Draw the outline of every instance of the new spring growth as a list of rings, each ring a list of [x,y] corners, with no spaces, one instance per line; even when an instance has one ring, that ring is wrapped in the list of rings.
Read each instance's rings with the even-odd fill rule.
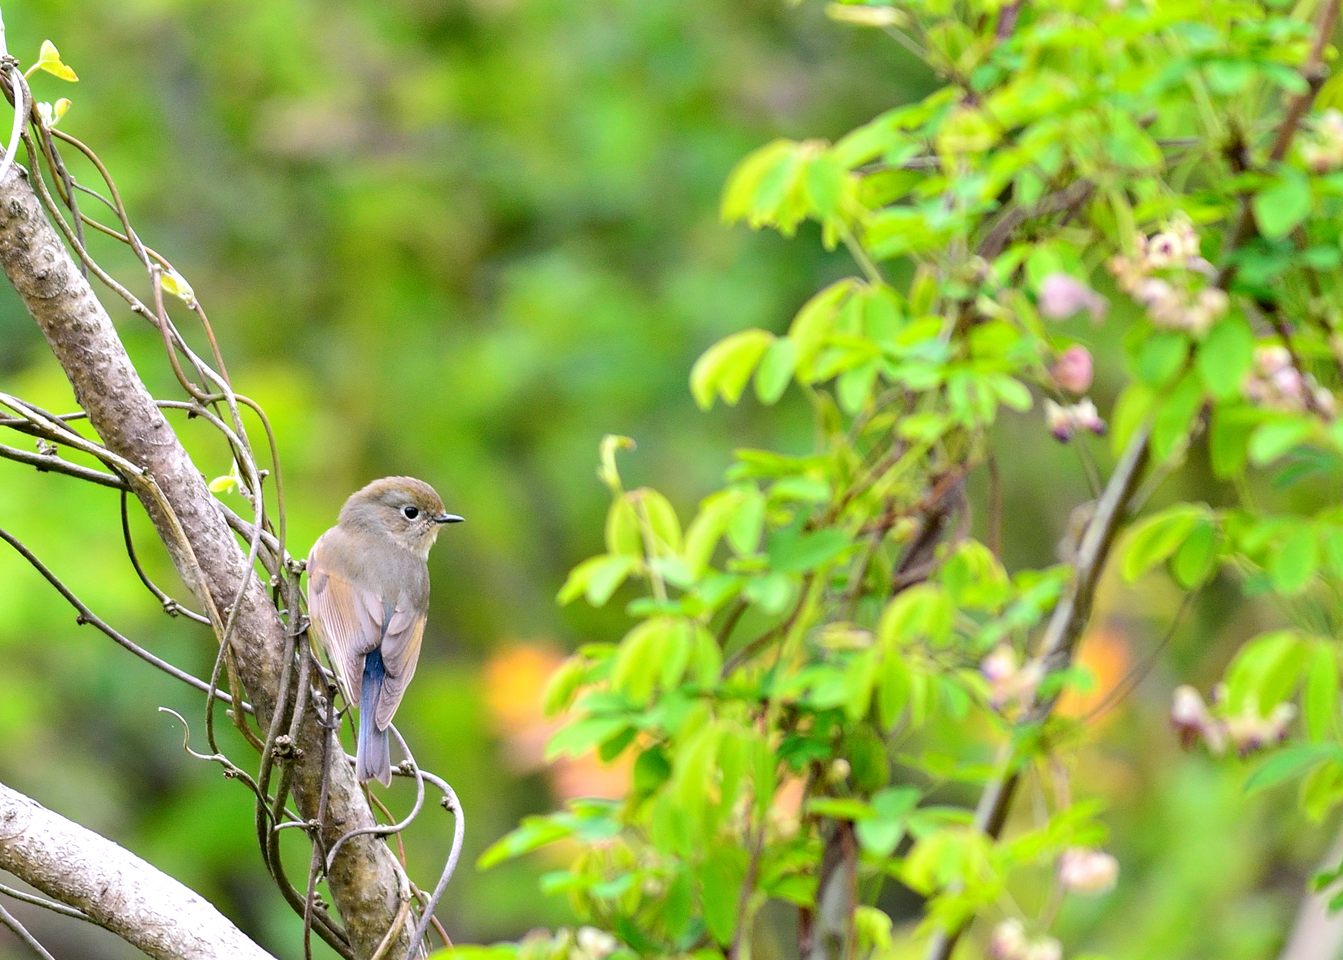
[[[1210,283],[1216,272],[1212,264],[1201,256],[1199,236],[1187,218],[1179,217],[1164,230],[1150,236],[1140,233],[1133,238],[1134,253],[1115,255],[1107,264],[1118,286],[1144,308],[1155,327],[1182,330],[1201,337],[1227,309],[1229,301],[1225,292]]]

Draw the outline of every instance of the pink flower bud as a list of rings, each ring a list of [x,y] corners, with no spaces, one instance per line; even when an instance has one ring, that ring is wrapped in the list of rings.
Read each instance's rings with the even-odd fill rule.
[[[1059,862],[1059,880],[1065,890],[1082,894],[1101,894],[1113,889],[1117,881],[1119,866],[1117,860],[1111,855],[1102,851],[1084,848],[1071,848],[1063,852]]]
[[[1038,298],[1040,313],[1048,319],[1065,319],[1085,310],[1096,320],[1102,320],[1109,305],[1105,298],[1080,281],[1065,273],[1054,273],[1046,276],[1041,283]]]
[[[980,665],[980,670],[983,676],[992,684],[999,684],[1010,680],[1019,670],[1018,658],[1012,647],[1002,643],[984,658]]]
[[[1181,685],[1175,689],[1170,714],[1170,721],[1178,734],[1183,748],[1190,749],[1201,739],[1211,719],[1203,699],[1196,689],[1188,685]]]
[[[1028,945],[1025,929],[1020,920],[1010,918],[1002,921],[993,928],[989,943],[989,956],[995,960],[1024,960]]]
[[[1093,359],[1088,349],[1080,345],[1074,345],[1063,352],[1058,358],[1051,369],[1051,376],[1062,390],[1075,394],[1084,394],[1089,388],[1093,379]]]

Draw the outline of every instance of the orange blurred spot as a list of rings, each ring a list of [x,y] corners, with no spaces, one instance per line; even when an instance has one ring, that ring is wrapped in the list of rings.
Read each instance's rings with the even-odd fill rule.
[[[534,723],[541,718],[540,697],[549,678],[564,660],[564,656],[548,644],[536,643],[510,645],[499,650],[485,663],[484,672],[486,701],[493,717],[504,729]]]
[[[1074,718],[1083,718],[1105,701],[1127,674],[1131,661],[1128,636],[1123,629],[1111,623],[1089,631],[1083,638],[1076,660],[1077,665],[1086,669],[1094,679],[1091,689],[1083,693],[1071,687],[1065,691],[1056,708],[1058,715]],[[1097,719],[1104,722],[1114,711],[1108,711]]]
[[[543,642],[515,643],[497,650],[486,663],[483,672],[485,703],[503,742],[505,757],[510,767],[521,774],[542,770],[555,796],[560,799],[583,797],[619,798],[628,791],[630,752],[610,764],[603,764],[594,753],[575,758],[565,757],[546,762],[545,747],[550,738],[563,725],[564,717],[546,719],[542,712],[542,700],[549,678],[566,659],[555,647]]]

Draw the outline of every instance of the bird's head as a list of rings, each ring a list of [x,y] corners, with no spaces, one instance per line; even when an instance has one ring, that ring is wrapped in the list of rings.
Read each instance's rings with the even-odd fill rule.
[[[446,512],[440,497],[430,485],[413,477],[395,476],[378,479],[351,495],[341,510],[339,521],[341,525],[364,532],[384,535],[409,550],[426,556],[443,524],[461,522],[463,517]]]

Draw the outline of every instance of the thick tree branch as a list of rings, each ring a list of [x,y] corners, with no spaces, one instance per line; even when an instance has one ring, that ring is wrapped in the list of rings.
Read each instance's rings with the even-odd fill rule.
[[[116,934],[150,957],[177,960],[272,960],[271,956],[250,940],[201,896],[111,841],[51,811],[6,786],[0,784],[0,867],[64,904],[78,908],[89,919]]]
[[[280,686],[290,648],[284,624],[229,530],[225,515],[133,366],[108,315],[48,221],[25,171],[16,166],[0,182],[0,265],[33,316],[74,389],[75,397],[108,450],[141,470],[124,478],[143,504],[183,580],[212,615],[218,632],[223,618],[235,620],[229,642],[237,670],[264,727],[269,725],[277,703],[295,702]],[[370,957],[399,912],[404,884],[391,852],[375,837],[361,836],[345,844],[328,875],[333,898],[346,924],[355,956]],[[317,819],[322,788],[323,732],[309,697],[298,727],[291,785],[303,816]],[[353,829],[374,827],[374,820],[348,766],[336,762],[329,771],[330,780],[320,830],[327,846]],[[397,955],[409,948],[405,931],[392,944]]]

